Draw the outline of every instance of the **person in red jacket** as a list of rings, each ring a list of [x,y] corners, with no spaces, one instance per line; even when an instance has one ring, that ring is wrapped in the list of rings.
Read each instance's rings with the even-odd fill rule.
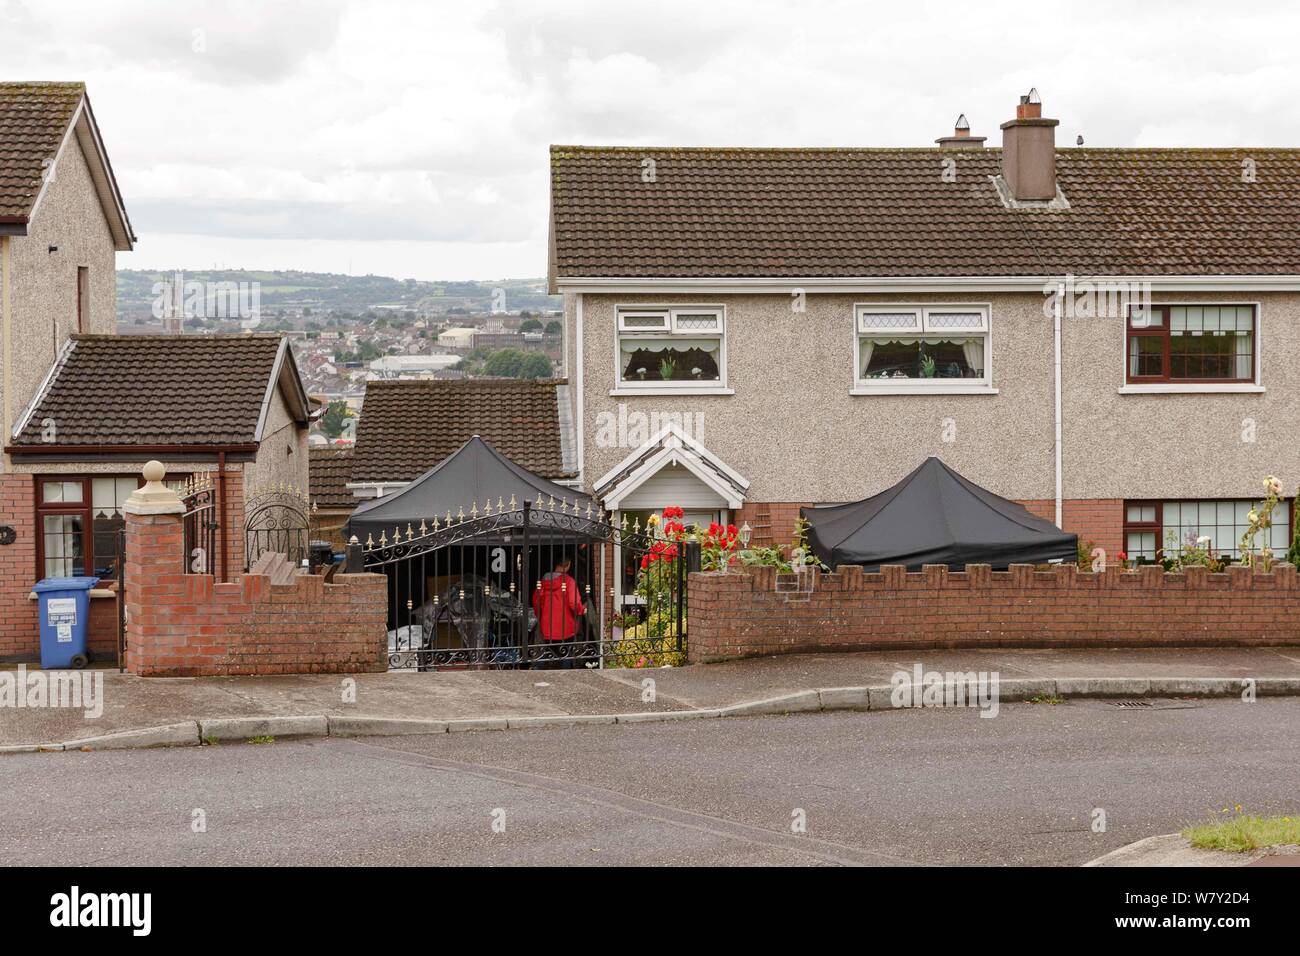
[[[540,585],[534,592],[532,605],[538,619],[538,627],[543,640],[550,642],[570,641],[578,634],[579,618],[586,612],[576,580],[569,574],[571,559],[562,556],[555,563],[554,570],[542,577]],[[565,658],[562,666],[573,666],[574,662],[571,658]]]

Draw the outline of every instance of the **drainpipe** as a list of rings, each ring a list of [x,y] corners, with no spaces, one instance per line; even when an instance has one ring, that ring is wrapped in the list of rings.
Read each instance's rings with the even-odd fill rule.
[[[583,327],[583,294],[577,292],[575,306],[575,362],[577,382],[576,391],[576,421],[575,425],[577,461],[577,486],[580,490],[584,488],[585,469],[585,424],[584,419],[585,389],[583,352],[584,348]]]
[[[1061,328],[1062,312],[1062,303],[1065,292],[1064,285],[1060,284],[1057,288],[1054,307],[1054,447],[1055,469],[1055,522],[1058,527],[1062,527],[1063,514],[1062,469],[1062,332]]]

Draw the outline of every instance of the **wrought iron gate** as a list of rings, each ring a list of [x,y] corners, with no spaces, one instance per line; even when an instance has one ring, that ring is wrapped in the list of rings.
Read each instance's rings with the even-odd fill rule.
[[[424,670],[460,668],[488,669],[659,666],[684,662],[687,632],[686,569],[693,560],[698,568],[698,547],[671,542],[651,531],[614,526],[599,511],[582,513],[564,499],[517,503],[513,500],[444,517],[369,537],[364,546],[365,570],[388,576],[390,667]]]
[[[305,493],[296,488],[282,483],[268,488],[252,489],[245,506],[245,524],[244,529],[245,551],[244,567],[247,571],[264,552],[281,553],[296,566],[308,558],[314,506]]]

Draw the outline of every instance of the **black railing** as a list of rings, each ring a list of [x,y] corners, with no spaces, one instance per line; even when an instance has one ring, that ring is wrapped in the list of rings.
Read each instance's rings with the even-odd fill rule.
[[[185,509],[183,516],[183,572],[189,574],[215,575],[220,566],[221,526],[219,519],[219,488],[208,475],[200,473],[188,480],[182,490],[181,499]]]
[[[684,663],[687,620],[685,601],[687,550],[699,546],[665,540],[652,532],[612,526],[600,512],[582,512],[551,500],[489,509],[422,522],[420,527],[395,528],[365,542],[364,569],[389,576],[389,666],[422,670],[454,668],[532,669],[618,666],[645,667]]]

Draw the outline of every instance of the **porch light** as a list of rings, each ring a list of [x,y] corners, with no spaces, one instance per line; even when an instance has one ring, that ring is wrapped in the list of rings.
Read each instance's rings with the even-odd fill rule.
[[[739,530],[739,539],[742,549],[747,549],[752,535],[752,530],[748,523],[744,522]]]

